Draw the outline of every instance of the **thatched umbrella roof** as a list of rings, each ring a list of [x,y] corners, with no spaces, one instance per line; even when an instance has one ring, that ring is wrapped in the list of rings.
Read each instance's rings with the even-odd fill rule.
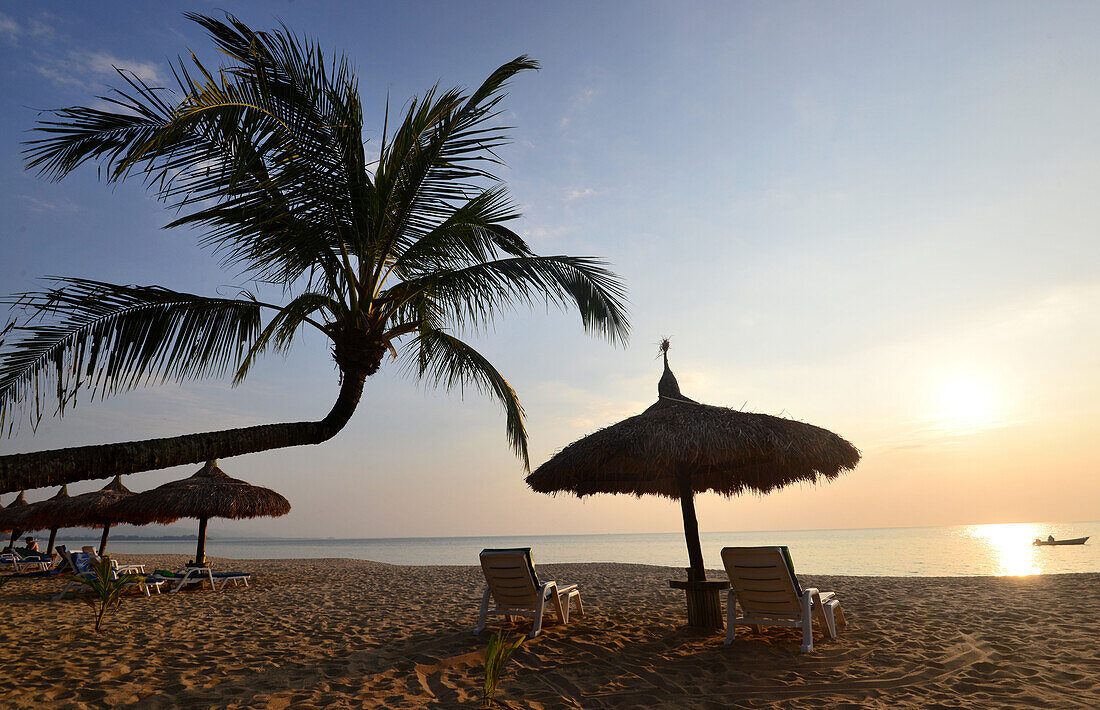
[[[50,529],[50,535],[46,553],[52,554],[57,533],[60,528],[69,526],[67,522],[54,511],[59,501],[67,501],[70,497],[67,490],[67,485],[63,485],[51,498],[18,508],[11,517],[14,526],[22,530]]]
[[[665,368],[658,386],[659,400],[642,413],[598,431],[567,446],[527,477],[527,484],[538,493],[570,492],[582,497],[596,493],[652,494],[682,500],[692,568],[702,574],[702,562],[696,529],[693,542],[694,513],[693,494],[710,490],[728,496],[750,491],[766,493],[798,481],[816,482],[819,478],[832,479],[856,466],[861,455],[853,445],[834,433],[803,422],[698,403],[683,395],[667,363],[668,340],[661,345]]]
[[[33,530],[44,529],[52,527],[53,523],[43,524],[38,513],[47,509],[56,501],[68,499],[67,486],[63,486],[54,496],[46,500],[28,504],[22,497],[18,498],[7,508],[0,512],[0,530]]]
[[[120,476],[116,476],[112,481],[99,490],[74,496],[57,494],[52,499],[30,506],[25,519],[36,529],[55,527],[90,527],[97,528],[112,525],[120,521],[109,512],[112,505],[132,495],[131,491],[122,484]]]
[[[137,494],[111,509],[119,521],[142,520],[165,524],[171,523],[181,518],[207,518],[216,517],[237,519],[284,515],[290,511],[290,505],[286,498],[271,489],[252,485],[242,480],[231,478],[218,467],[216,459],[208,462],[192,476],[164,484],[154,489]]]
[[[526,481],[534,491],[546,493],[566,491],[582,497],[596,493],[656,494],[675,499],[681,497],[678,475],[688,473],[694,493],[712,491],[729,497],[748,491],[766,493],[798,481],[816,482],[818,478],[835,479],[842,471],[853,469],[861,457],[857,449],[843,438],[823,428],[784,418],[698,403],[684,397],[663,396],[644,412],[593,433],[569,445],[529,475]]]
[[[135,520],[167,524],[182,518],[198,518],[200,522],[199,547],[195,562],[203,562],[206,521],[213,517],[239,519],[266,516],[274,517],[288,514],[291,506],[285,497],[270,489],[252,485],[242,480],[231,478],[218,467],[216,460],[210,460],[190,478],[169,482],[151,490],[136,494],[112,507],[111,512],[119,521],[128,522]]]
[[[25,511],[29,506],[25,498],[25,492],[21,490],[18,496],[0,511],[0,532],[19,531],[30,529],[38,529],[25,527],[22,518]]]
[[[24,518],[30,529],[52,529],[72,527],[103,528],[99,550],[99,554],[105,554],[107,540],[111,526],[120,521],[109,512],[111,506],[134,494],[122,484],[121,476],[116,476],[112,481],[99,490],[69,497],[66,488],[58,492],[53,498],[29,506]]]

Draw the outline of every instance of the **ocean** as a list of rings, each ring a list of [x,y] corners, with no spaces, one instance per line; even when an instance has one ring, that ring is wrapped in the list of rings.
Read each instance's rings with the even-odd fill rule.
[[[827,575],[914,576],[1027,575],[1100,571],[1100,522],[1077,523],[1024,523],[935,527],[745,532],[705,532],[700,534],[705,563],[711,569],[722,568],[719,552],[723,546],[788,545],[799,573]],[[536,563],[575,562],[617,562],[679,567],[688,565],[683,533],[350,539],[284,539],[208,538],[206,551],[209,556],[242,559],[289,558],[350,558],[409,565],[475,565],[481,548],[531,546]],[[107,552],[120,556],[127,554],[194,553],[193,540],[110,540]],[[1084,546],[1032,547],[1032,539],[1053,534],[1057,539],[1092,536]],[[58,544],[81,545],[98,543],[98,535],[63,529],[59,534]]]

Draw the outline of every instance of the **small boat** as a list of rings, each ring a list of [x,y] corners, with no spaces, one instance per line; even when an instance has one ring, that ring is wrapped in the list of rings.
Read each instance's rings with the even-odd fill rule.
[[[1061,545],[1082,545],[1089,539],[1089,535],[1085,537],[1059,540],[1051,539],[1036,539],[1032,544],[1036,546]]]

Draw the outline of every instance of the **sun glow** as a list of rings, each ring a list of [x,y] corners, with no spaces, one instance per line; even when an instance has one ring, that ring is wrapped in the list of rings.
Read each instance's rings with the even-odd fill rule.
[[[1000,418],[993,387],[987,382],[975,376],[963,375],[949,380],[940,388],[938,406],[933,418],[937,421],[940,428],[957,433],[963,433],[980,431],[994,426]]]

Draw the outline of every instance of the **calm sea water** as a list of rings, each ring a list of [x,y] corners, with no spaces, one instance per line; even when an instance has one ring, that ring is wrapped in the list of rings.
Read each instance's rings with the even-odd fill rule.
[[[701,542],[707,568],[721,568],[719,552],[723,546],[788,545],[800,573],[831,575],[915,576],[1020,575],[1100,571],[1100,522],[1082,523],[1031,523],[941,527],[790,531],[701,533]],[[207,555],[240,559],[289,558],[351,558],[410,565],[475,565],[479,550],[489,547],[531,546],[537,563],[570,562],[620,562],[682,567],[687,565],[686,547],[682,533],[571,535],[540,536],[365,539],[212,539],[207,542]],[[109,551],[116,554],[194,553],[194,544],[186,541],[141,541],[119,540],[110,542]],[[1059,539],[1092,536],[1083,546],[1033,547],[1031,540],[1051,534]],[[99,537],[69,537],[69,544],[88,544]]]

